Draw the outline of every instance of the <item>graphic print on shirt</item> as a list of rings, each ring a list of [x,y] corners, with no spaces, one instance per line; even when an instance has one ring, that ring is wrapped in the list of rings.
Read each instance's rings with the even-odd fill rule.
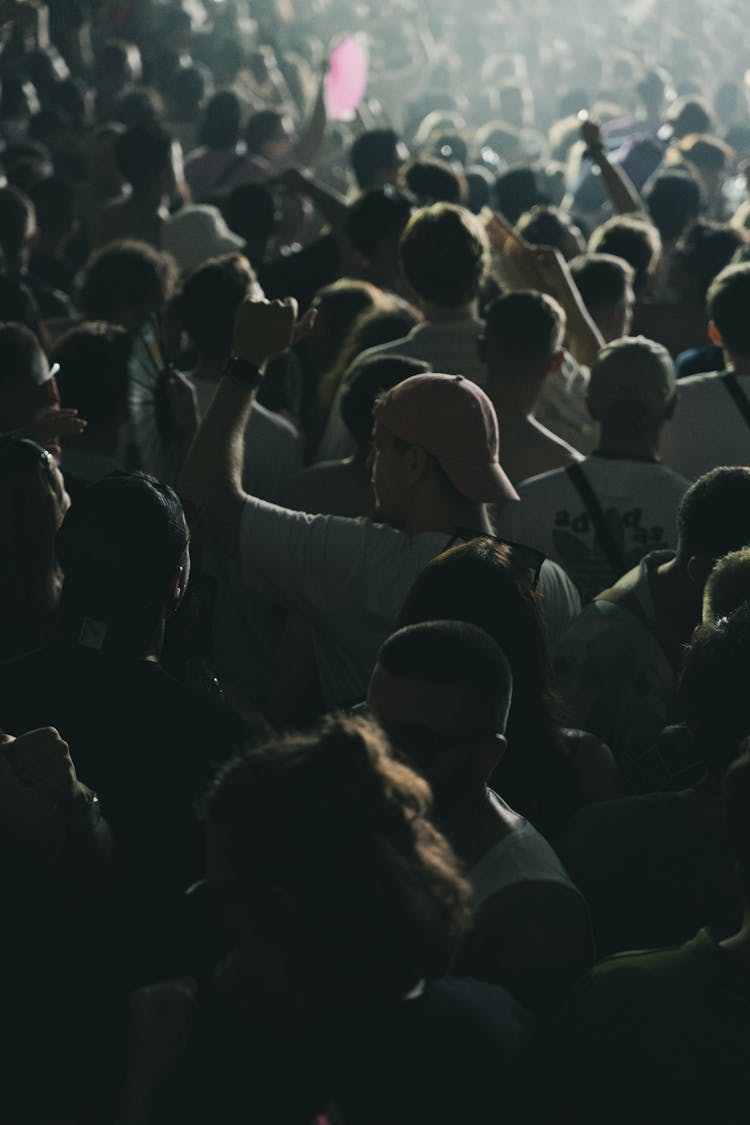
[[[595,533],[591,517],[587,511],[564,508],[556,511],[553,534],[556,555],[579,589],[584,604],[611,585],[622,574],[615,574]],[[643,525],[643,508],[637,507],[622,511],[615,507],[604,508],[604,520],[624,562],[623,573],[637,565],[643,556],[652,550],[668,546],[667,533],[662,525]]]

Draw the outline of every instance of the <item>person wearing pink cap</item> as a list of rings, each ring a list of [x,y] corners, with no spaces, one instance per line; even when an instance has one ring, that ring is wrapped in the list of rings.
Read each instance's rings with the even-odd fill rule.
[[[306,514],[271,505],[243,492],[241,480],[245,428],[267,360],[297,340],[310,326],[313,311],[297,322],[296,302],[243,302],[235,323],[233,354],[185,463],[180,484],[182,495],[201,512],[203,531],[239,560],[247,583],[259,582],[283,603],[305,614],[313,628],[323,696],[328,708],[363,698],[379,647],[390,632],[411,583],[427,562],[456,541],[491,532],[488,503],[500,508],[517,497],[500,464],[497,418],[489,398],[472,382],[457,375],[425,374],[406,379],[376,404],[371,473],[376,500],[376,521]],[[560,567],[545,560],[536,568],[550,635],[556,638],[580,609],[580,598]]]

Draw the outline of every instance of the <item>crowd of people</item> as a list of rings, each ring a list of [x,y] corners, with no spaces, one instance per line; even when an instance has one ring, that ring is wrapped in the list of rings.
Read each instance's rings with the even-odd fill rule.
[[[750,1034],[750,89],[743,0],[647,0],[611,10],[590,0],[495,0],[485,8],[415,0],[5,0],[0,5],[0,880],[0,1122],[9,1125],[545,1125],[745,1125]],[[359,103],[337,111],[333,93],[352,36],[369,71]]]

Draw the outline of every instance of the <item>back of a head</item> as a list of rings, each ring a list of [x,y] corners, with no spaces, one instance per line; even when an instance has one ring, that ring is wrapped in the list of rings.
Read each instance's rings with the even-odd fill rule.
[[[129,364],[132,347],[132,338],[126,330],[100,322],[90,322],[75,326],[58,340],[50,358],[61,365],[57,380],[62,408],[77,408],[80,417],[86,419],[89,430],[108,425],[116,425],[124,420],[126,410]]]
[[[119,168],[123,178],[135,188],[146,186],[168,172],[171,165],[172,153],[172,138],[164,128],[154,123],[136,125],[128,129],[116,140],[116,155]]]
[[[726,802],[726,812],[729,834],[734,852],[739,862],[739,870],[742,882],[745,903],[750,905],[750,748],[746,742],[743,753],[736,760],[728,771],[725,780]]]
[[[587,309],[594,318],[626,299],[628,286],[634,283],[634,271],[626,260],[611,253],[591,252],[577,256],[569,264],[570,271]]]
[[[393,755],[381,731],[366,719],[351,717],[330,717],[308,735],[294,735],[253,751],[221,773],[205,804],[208,826],[237,885],[253,887],[258,902],[266,892],[281,889],[295,903],[296,946],[304,962],[295,966],[309,995],[323,996],[326,1006],[381,1003],[400,998],[421,979],[444,974],[468,924],[468,891],[449,846],[428,820],[430,798],[428,785]]]
[[[25,326],[15,323],[0,324],[0,432],[17,428],[31,420],[26,414],[39,406],[38,387],[46,369],[40,343],[35,334]]]
[[[260,183],[245,183],[234,187],[221,205],[222,213],[230,230],[242,237],[250,248],[263,248],[272,235],[277,224],[277,207],[273,196],[267,185]]]
[[[536,172],[530,167],[519,167],[504,172],[496,179],[495,192],[498,209],[511,224],[515,224],[522,214],[538,204],[544,204],[550,201],[540,189]]]
[[[358,317],[364,313],[378,306],[382,292],[375,286],[367,282],[343,277],[317,291],[314,301],[318,314],[315,329],[323,330],[335,356]]]
[[[347,383],[340,404],[341,417],[354,440],[360,453],[366,453],[370,445],[373,426],[373,408],[379,396],[409,377],[430,371],[429,364],[420,360],[395,354],[366,358],[358,365],[353,376]]]
[[[86,317],[96,320],[108,320],[121,309],[134,309],[144,307],[158,308],[167,298],[174,274],[174,267],[168,256],[145,243],[134,240],[119,240],[106,244],[92,256],[85,269],[81,291],[81,303]]]
[[[464,202],[465,186],[460,178],[449,164],[436,158],[424,158],[414,159],[403,172],[405,186],[414,197],[419,207],[427,206],[441,202],[460,204]]]
[[[270,109],[263,109],[252,114],[246,123],[243,134],[248,153],[252,155],[261,153],[268,142],[272,140],[277,136],[284,116],[278,111]]]
[[[685,493],[678,510],[677,525],[678,537],[677,560],[684,567],[693,556],[711,562],[750,544],[750,467],[716,467],[698,479]]]
[[[513,681],[508,660],[497,642],[482,627],[459,620],[431,620],[403,627],[391,635],[378,652],[378,664],[394,678],[425,682],[457,689],[463,694],[467,708],[473,715],[493,724],[497,733],[504,733],[511,704]]]
[[[697,298],[702,301],[706,296],[712,282],[722,270],[729,266],[738,250],[747,244],[747,236],[745,232],[729,224],[715,223],[708,220],[698,220],[687,232],[679,247],[681,268],[692,280]]]
[[[506,294],[495,299],[485,313],[485,334],[489,367],[492,375],[495,357],[499,371],[514,369],[519,365],[544,366],[545,372],[552,358],[561,348],[565,330],[566,318],[563,310],[555,299],[530,289]]]
[[[570,219],[557,207],[545,205],[536,205],[521,215],[516,225],[517,232],[523,236],[525,240],[533,245],[557,247],[567,260],[583,250],[581,232],[574,232]]]
[[[589,252],[609,255],[622,259],[632,267],[635,275],[633,281],[637,293],[645,288],[661,252],[661,242],[658,231],[655,226],[644,220],[625,215],[609,219],[593,232],[589,241]]]
[[[53,236],[66,234],[72,230],[76,217],[75,189],[72,182],[54,174],[40,181],[30,189],[30,199],[33,204],[38,228],[43,234]]]
[[[26,285],[19,278],[13,278],[0,274],[0,323],[12,322],[24,326],[35,334],[39,332],[39,314],[35,299]]]
[[[487,237],[479,221],[468,210],[448,204],[436,204],[416,212],[410,220],[401,238],[400,257],[405,278],[417,296],[423,301],[447,308],[455,308],[469,303],[477,298],[486,271],[488,250]]]
[[[702,196],[698,180],[687,172],[680,170],[660,171],[651,178],[646,186],[644,194],[649,214],[663,241],[672,242],[679,238],[691,222],[698,218],[702,204]]]
[[[166,115],[165,107],[161,96],[157,90],[148,86],[138,86],[125,91],[117,100],[112,112],[112,119],[125,126],[128,131],[133,128],[144,129],[152,129],[157,128]]]
[[[236,311],[257,280],[249,262],[241,254],[229,254],[210,260],[191,272],[184,282],[176,304],[176,311],[182,326],[200,352],[207,356],[222,357],[229,354]]]
[[[57,535],[57,556],[64,575],[61,608],[62,629],[68,640],[100,651],[148,643],[164,610],[169,591],[169,583],[185,560],[189,540],[181,502],[171,487],[141,473],[109,475],[84,489],[67,514]]]
[[[724,348],[731,353],[743,355],[750,355],[750,262],[726,267],[715,278],[708,289],[707,298],[707,313],[709,320],[714,323],[721,335]]]
[[[728,616],[743,605],[750,602],[750,546],[730,553],[719,560],[709,576],[704,591],[703,608],[702,617],[705,624],[716,623],[720,618]]]
[[[669,110],[669,117],[672,122],[675,138],[679,139],[692,134],[703,134],[710,133],[712,129],[712,121],[706,104],[698,99],[690,97],[681,97],[673,103]]]
[[[366,191],[379,184],[383,178],[389,178],[394,175],[402,161],[401,146],[397,134],[391,129],[374,129],[366,132],[355,139],[350,150],[349,159],[358,186],[362,191]]]
[[[723,773],[739,752],[740,743],[750,735],[750,608],[746,604],[715,623],[700,626],[695,632],[685,655],[679,686],[680,706],[686,722],[697,738],[698,747],[709,771],[713,773]]]
[[[241,116],[241,105],[237,94],[229,89],[215,93],[206,106],[199,136],[200,143],[211,148],[233,147],[239,141]]]
[[[7,265],[15,269],[34,221],[34,210],[30,199],[15,187],[0,187],[0,248]]]
[[[413,209],[413,200],[403,192],[388,185],[367,191],[351,204],[348,210],[345,222],[345,230],[353,246],[368,260],[372,260],[379,246],[386,240],[398,241],[410,219]]]

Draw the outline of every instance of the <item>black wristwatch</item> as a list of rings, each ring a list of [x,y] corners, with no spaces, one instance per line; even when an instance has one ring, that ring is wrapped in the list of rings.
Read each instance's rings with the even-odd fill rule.
[[[262,379],[262,371],[257,365],[237,355],[231,355],[223,369],[223,374],[248,390],[255,390]]]

